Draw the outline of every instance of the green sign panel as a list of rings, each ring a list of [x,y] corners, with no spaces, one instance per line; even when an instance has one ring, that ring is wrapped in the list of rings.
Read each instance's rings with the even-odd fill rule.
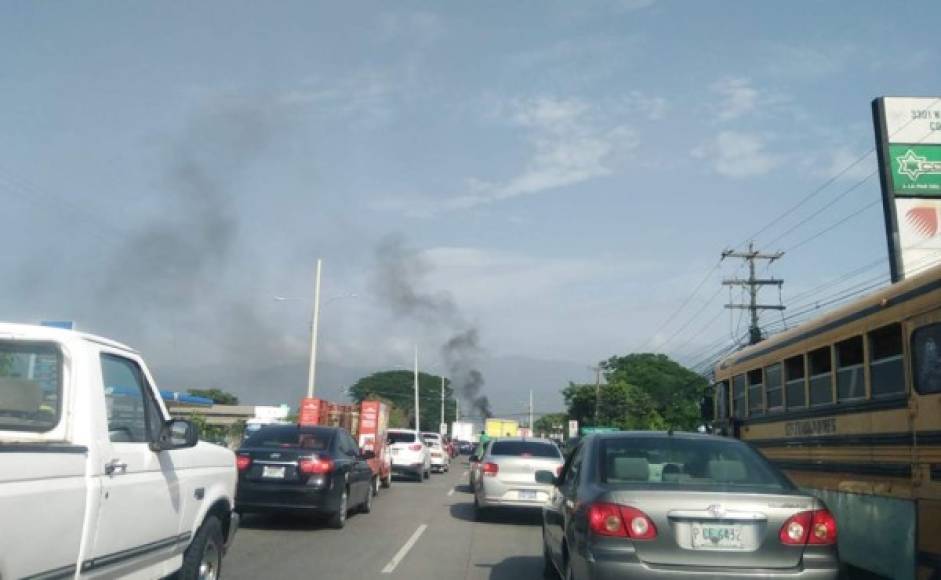
[[[941,197],[941,145],[905,145],[891,144],[889,148],[891,167],[892,188],[894,195],[920,197]]]

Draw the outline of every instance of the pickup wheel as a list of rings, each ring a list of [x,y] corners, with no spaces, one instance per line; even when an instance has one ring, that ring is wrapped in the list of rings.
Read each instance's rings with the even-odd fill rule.
[[[381,487],[388,489],[392,486],[392,475],[390,471],[390,474],[386,477],[382,479]]]
[[[198,530],[193,540],[184,553],[183,564],[178,576],[179,580],[218,580],[221,576],[222,561],[224,550],[224,542],[221,523],[216,516],[210,515],[205,520]]]

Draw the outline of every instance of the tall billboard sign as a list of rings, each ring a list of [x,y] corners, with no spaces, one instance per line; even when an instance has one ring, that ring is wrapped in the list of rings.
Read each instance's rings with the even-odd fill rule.
[[[874,122],[892,281],[897,282],[941,260],[941,97],[881,97],[872,102]]]

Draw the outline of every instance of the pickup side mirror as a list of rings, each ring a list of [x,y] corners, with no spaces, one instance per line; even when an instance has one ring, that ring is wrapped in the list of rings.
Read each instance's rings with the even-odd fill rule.
[[[193,423],[187,420],[181,419],[173,419],[164,423],[161,427],[157,440],[151,443],[151,449],[156,452],[167,450],[186,448],[196,446],[199,436],[198,427]]]
[[[557,486],[558,482],[556,477],[551,471],[545,470],[539,470],[535,472],[535,479],[537,483]]]
[[[371,450],[366,450],[361,452],[360,457],[361,459],[366,460],[370,460],[375,458],[376,456],[375,452]]]

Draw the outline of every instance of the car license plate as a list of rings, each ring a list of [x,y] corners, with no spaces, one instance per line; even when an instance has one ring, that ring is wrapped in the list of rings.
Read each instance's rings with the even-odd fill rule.
[[[519,500],[534,500],[538,499],[538,493],[534,490],[519,490]]]
[[[691,525],[691,544],[694,549],[744,549],[744,544],[742,534],[742,526],[733,524],[709,524],[693,522]]]
[[[285,478],[285,466],[276,466],[264,465],[262,475],[265,478]]]

